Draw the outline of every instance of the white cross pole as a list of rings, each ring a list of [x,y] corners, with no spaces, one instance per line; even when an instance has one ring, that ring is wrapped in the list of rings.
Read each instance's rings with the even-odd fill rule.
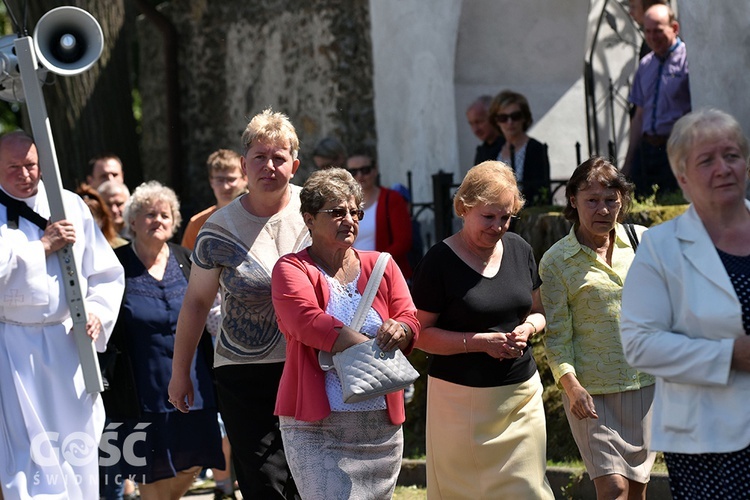
[[[66,220],[65,209],[62,199],[62,183],[51,129],[44,99],[36,71],[38,64],[31,36],[17,38],[14,43],[32,130],[39,157],[39,163],[43,176],[53,221]],[[86,389],[88,393],[97,393],[103,391],[103,382],[93,341],[86,332],[87,315],[84,300],[81,293],[80,279],[73,253],[73,245],[67,245],[57,252],[60,263],[67,301],[73,323],[72,329],[76,342]]]

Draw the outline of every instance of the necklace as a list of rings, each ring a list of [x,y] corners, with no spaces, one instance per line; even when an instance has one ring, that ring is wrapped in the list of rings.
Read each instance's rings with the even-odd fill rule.
[[[483,266],[487,266],[494,255],[495,249],[493,248],[488,258],[486,259],[472,249],[467,240],[462,229],[459,233],[460,238],[466,250],[475,257],[481,261]]]
[[[350,281],[348,272],[347,267],[347,263],[349,259],[348,252],[345,256],[342,262],[341,269],[344,275],[343,281],[336,277],[338,271],[333,272],[330,268],[323,263],[322,259],[319,258],[312,253],[308,247],[308,253],[313,260],[326,274],[340,283],[344,285],[348,284]]]

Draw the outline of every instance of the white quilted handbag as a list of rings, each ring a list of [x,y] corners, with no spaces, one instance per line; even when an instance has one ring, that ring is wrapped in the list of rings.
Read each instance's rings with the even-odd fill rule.
[[[354,403],[404,389],[410,385],[419,377],[419,373],[415,370],[401,350],[397,348],[389,352],[382,351],[377,345],[374,338],[365,342],[352,346],[333,356],[333,362],[341,381],[343,392],[343,400],[347,403]]]
[[[343,390],[343,400],[347,403],[354,403],[404,389],[410,385],[419,377],[419,373],[415,370],[401,350],[397,348],[389,352],[381,351],[374,338],[362,343],[354,345],[332,356],[333,365],[340,379]],[[383,252],[378,258],[350,327],[359,331],[376,294],[390,254]],[[324,359],[328,353],[321,352],[319,358],[324,369],[331,365]]]

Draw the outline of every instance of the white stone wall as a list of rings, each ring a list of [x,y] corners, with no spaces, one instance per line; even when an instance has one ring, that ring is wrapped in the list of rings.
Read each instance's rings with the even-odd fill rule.
[[[703,0],[679,0],[679,18],[683,38],[688,48],[691,95],[694,109],[705,107],[714,107],[729,112],[740,121],[746,135],[750,133],[750,71],[750,3],[745,0],[726,0],[719,2],[707,2]]]
[[[472,165],[477,140],[466,123],[465,110],[476,97],[483,94],[495,95],[506,88],[523,93],[529,100],[535,123],[530,130],[530,135],[548,145],[553,179],[567,179],[576,165],[575,143],[580,142],[582,159],[589,157],[583,66],[605,0],[436,0],[427,5],[421,0],[370,0],[373,50],[376,123],[381,171],[384,183],[405,182],[405,169],[414,172],[415,201],[431,201],[431,175],[441,170],[453,173],[457,183]],[[599,152],[607,155],[606,140],[614,136],[620,158],[624,156],[627,134],[626,103],[629,77],[635,66],[636,34],[622,5],[610,0],[607,8],[614,16],[619,35],[631,41],[631,45],[622,43],[606,22],[600,31],[594,69],[599,73],[596,106],[600,120]],[[614,134],[611,125],[607,96],[610,73],[620,94],[616,97]]]
[[[459,130],[462,173],[471,167],[477,140],[466,123],[465,109],[480,94],[495,95],[505,88],[525,94],[529,102],[534,120],[529,135],[548,145],[553,179],[567,174],[575,164],[575,141],[585,142],[585,105],[581,80],[589,0],[568,0],[553,2],[542,0],[528,0],[521,2],[510,0],[466,0],[463,7],[457,51],[456,80],[456,118]]]
[[[428,3],[421,0],[370,0],[372,31],[375,117],[381,178],[383,185],[389,186],[396,182],[406,183],[406,170],[413,171],[414,201],[428,201],[432,200],[431,175],[441,170],[449,172],[457,171],[458,159],[458,146],[456,129],[454,76],[456,45],[461,5],[461,0],[432,0]]]

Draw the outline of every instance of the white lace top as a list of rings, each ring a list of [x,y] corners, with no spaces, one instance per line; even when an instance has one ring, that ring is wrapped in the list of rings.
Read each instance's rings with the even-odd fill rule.
[[[360,274],[351,282],[345,285],[329,275],[319,267],[325,277],[329,287],[329,301],[326,308],[326,313],[335,317],[348,326],[351,322],[362,297],[356,286]],[[380,396],[356,403],[349,404],[343,401],[343,393],[340,380],[335,370],[329,370],[325,374],[326,391],[330,406],[332,411],[366,411],[386,409],[385,396]],[[384,322],[376,311],[370,306],[361,332],[370,337],[375,337],[379,327]]]

